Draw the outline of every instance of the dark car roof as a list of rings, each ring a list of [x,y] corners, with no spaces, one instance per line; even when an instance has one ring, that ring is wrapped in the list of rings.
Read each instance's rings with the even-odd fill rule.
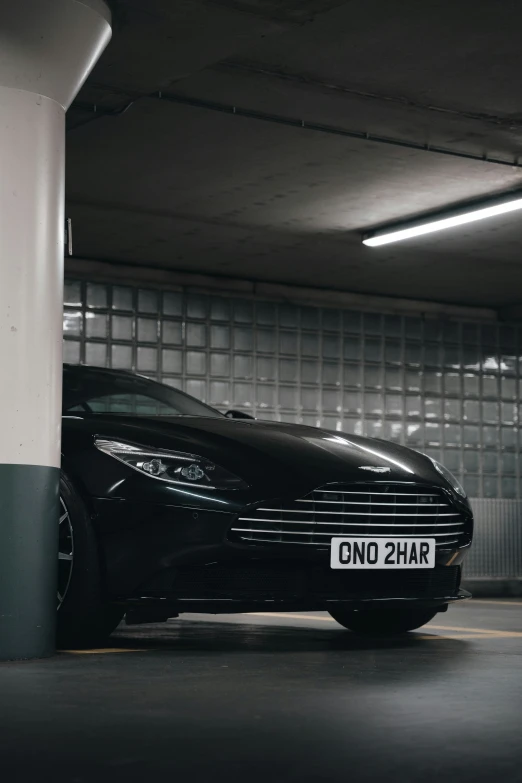
[[[118,376],[122,375],[127,376],[135,376],[136,374],[131,371],[126,370],[112,369],[89,365],[75,365],[64,362],[63,367],[64,371],[70,371],[82,374],[102,374],[110,376]],[[139,375],[138,377],[146,378],[146,376]]]
[[[63,363],[64,377],[64,403],[67,396],[67,392],[75,387],[77,383],[95,386],[97,382],[101,383],[116,379],[134,380],[149,387],[154,386],[160,388],[162,394],[168,393],[179,398],[185,398],[192,401],[201,407],[202,411],[200,415],[204,415],[204,410],[212,411],[213,415],[219,416],[223,415],[213,407],[191,395],[177,388],[172,387],[144,375],[125,370],[118,370],[87,365],[75,365]]]

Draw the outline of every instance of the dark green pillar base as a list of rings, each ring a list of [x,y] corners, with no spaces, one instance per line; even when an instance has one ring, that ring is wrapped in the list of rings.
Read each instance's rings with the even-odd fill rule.
[[[0,660],[9,660],[47,657],[54,654],[56,613],[59,503],[59,468],[27,465],[0,464]]]

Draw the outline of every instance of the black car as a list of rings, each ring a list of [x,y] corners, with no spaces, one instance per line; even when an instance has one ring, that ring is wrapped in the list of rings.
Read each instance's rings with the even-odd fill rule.
[[[58,640],[61,645],[99,644],[126,616],[126,623],[159,622],[186,612],[225,613],[234,612],[327,610],[342,626],[364,633],[397,633],[419,628],[451,603],[470,596],[460,588],[461,564],[472,542],[473,517],[465,492],[449,471],[426,456],[395,444],[306,426],[255,420],[233,410],[226,416],[176,389],[130,373],[78,366],[64,366],[64,378],[58,612]]]

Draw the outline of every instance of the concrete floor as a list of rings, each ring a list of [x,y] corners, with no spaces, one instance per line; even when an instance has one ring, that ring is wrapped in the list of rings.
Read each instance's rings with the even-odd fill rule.
[[[398,640],[378,641],[362,640],[337,626],[326,614],[288,615],[188,616],[162,625],[120,629],[111,641],[115,648],[85,653],[63,652],[48,661],[0,664],[0,770],[2,779],[80,783],[88,782],[201,781],[234,780],[312,783],[395,780],[410,781],[522,781],[522,601],[476,601],[451,608],[421,631]]]

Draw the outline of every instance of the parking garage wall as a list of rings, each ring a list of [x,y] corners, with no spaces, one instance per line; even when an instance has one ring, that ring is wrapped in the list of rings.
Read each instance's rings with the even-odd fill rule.
[[[462,482],[475,503],[483,542],[488,541],[488,551],[478,547],[467,569],[470,576],[522,577],[522,504],[519,430],[522,402],[522,330],[514,326],[362,311],[244,298],[74,280],[65,281],[64,330],[64,361],[136,371],[185,391],[224,411],[234,406],[261,418],[300,423],[391,440],[418,449],[443,462]],[[500,531],[509,528],[509,542]]]

